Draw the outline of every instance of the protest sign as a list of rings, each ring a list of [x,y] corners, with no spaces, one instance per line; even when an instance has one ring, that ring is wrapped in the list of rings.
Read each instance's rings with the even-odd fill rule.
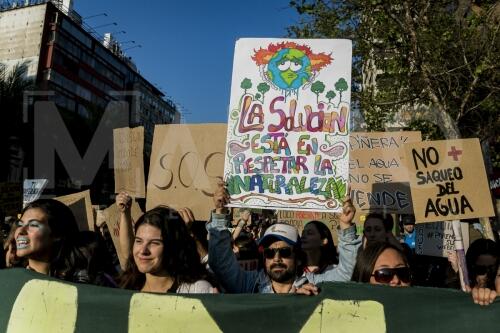
[[[119,193],[123,191],[127,192],[130,196],[137,198],[145,198],[144,157],[143,158],[144,138],[144,127],[137,127],[135,128],[121,128],[113,130],[114,156],[114,167],[115,189],[115,193]]]
[[[284,209],[338,212],[342,207],[342,200],[347,190],[349,159],[348,144],[350,105],[351,58],[352,48],[351,41],[320,39],[311,40],[261,39],[239,39],[236,44],[234,57],[224,176],[231,199],[231,206],[276,209]]]
[[[0,184],[0,211],[6,216],[17,216],[17,214],[21,212],[22,208],[23,196],[22,187],[21,183],[11,183],[5,182]]]
[[[94,231],[94,215],[90,195],[90,191],[86,189],[86,191],[58,197],[54,198],[54,199],[63,203],[70,208],[74,215],[80,231],[88,231],[86,230]]]
[[[333,239],[336,245],[338,243],[338,239],[337,228],[339,224],[339,214],[335,213],[318,212],[306,211],[287,211],[277,210],[277,219],[279,223],[284,223],[295,226],[301,235],[304,228],[307,223],[314,220],[323,222],[328,227],[332,234]]]
[[[207,220],[213,207],[213,193],[216,187],[217,179],[222,177],[223,171],[226,124],[198,124],[196,125],[156,125],[155,129],[147,189],[147,195],[146,206],[148,210],[160,205],[167,205],[174,208],[189,207],[197,220]]]
[[[419,143],[405,144],[405,158],[410,177],[411,192],[414,211],[417,223],[493,216],[494,213],[481,150],[478,139],[463,139],[459,140],[427,141]]]
[[[440,257],[447,257],[449,253],[455,251],[455,238],[451,221],[443,221],[445,222],[423,223],[415,225],[415,231],[416,235],[415,244],[415,253],[419,255],[424,255]],[[469,223],[460,223],[461,230],[465,252],[468,248],[469,242]]]
[[[41,195],[48,183],[48,179],[25,179],[23,183],[23,208],[28,204],[40,198]]]
[[[359,283],[322,283],[319,295],[312,297],[262,294],[204,295],[155,294],[115,288],[105,288],[84,284],[72,284],[24,269],[0,269],[0,294],[2,298],[0,305],[0,332],[104,332],[108,333],[123,332],[225,332],[254,333],[258,331],[293,332],[354,332],[358,333],[403,332],[495,332],[498,328],[498,314],[500,310],[500,298],[487,307],[474,304],[471,295],[446,288],[427,288],[423,287],[395,288]]]
[[[350,140],[349,180],[351,187],[351,195],[353,202],[359,213],[365,213],[378,211],[385,213],[403,213],[412,214],[411,194],[409,186],[409,176],[406,168],[403,164],[404,152],[401,148],[406,143],[421,141],[421,133],[417,131],[409,131],[407,132],[369,132],[365,133],[359,132],[351,133]]]
[[[120,263],[120,266],[124,269],[126,266],[126,261],[122,253],[119,240],[120,224],[120,214],[116,202],[109,207],[102,211],[102,218],[105,222],[107,226]],[[143,214],[137,202],[133,200],[131,206],[131,211],[132,223],[134,224]]]

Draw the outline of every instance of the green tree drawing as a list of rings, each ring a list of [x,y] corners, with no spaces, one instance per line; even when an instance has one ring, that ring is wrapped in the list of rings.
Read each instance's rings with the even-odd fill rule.
[[[336,93],[332,90],[328,90],[326,94],[326,98],[328,99],[328,103],[331,103],[331,100],[335,98],[336,97]]]
[[[264,103],[265,94],[270,90],[270,86],[266,83],[262,82],[257,86],[257,90],[262,94],[262,103]]]
[[[317,103],[319,103],[319,94],[324,92],[325,86],[323,82],[319,81],[315,81],[311,86],[311,91],[316,94],[317,98]]]
[[[339,93],[339,104],[342,100],[342,93],[347,90],[348,90],[348,85],[345,79],[344,78],[340,78],[335,84],[335,88]]]
[[[252,88],[252,83],[250,79],[246,78],[244,79],[243,79],[240,85],[241,88],[244,89],[244,94],[246,94],[248,89]]]

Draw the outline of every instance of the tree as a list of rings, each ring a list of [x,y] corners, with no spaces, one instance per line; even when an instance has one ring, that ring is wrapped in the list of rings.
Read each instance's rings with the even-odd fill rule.
[[[443,137],[450,138],[478,136],[482,140],[493,142],[499,135],[500,128],[499,71],[500,61],[499,42],[500,3],[494,0],[475,1],[469,0],[396,0],[392,1],[376,0],[300,0],[289,2],[301,16],[301,23],[288,29],[291,36],[302,38],[348,38],[353,40],[353,87],[360,86],[358,90],[352,89],[353,99],[358,100],[368,126],[372,130],[384,130],[385,124],[404,114],[408,117],[407,123],[421,124],[438,124]]]
[[[262,97],[262,103],[264,103],[265,94],[270,90],[270,86],[267,83],[263,82],[257,86],[257,90],[261,93]]]
[[[342,94],[343,92],[348,90],[348,85],[345,79],[344,78],[340,78],[335,84],[335,88],[339,93],[339,104],[342,100]]]
[[[243,79],[240,85],[241,88],[244,89],[244,94],[246,94],[248,89],[251,89],[252,87],[252,83],[250,79],[246,78],[244,79]]]
[[[328,100],[328,103],[331,103],[331,100],[335,98],[336,96],[336,95],[335,91],[331,90],[330,90],[328,91],[327,91],[326,95],[325,95]]]
[[[319,103],[319,94],[324,92],[325,86],[323,82],[319,81],[315,81],[311,86],[311,91],[316,94],[317,98],[317,103]]]
[[[23,127],[23,100],[25,91],[32,89],[34,85],[33,80],[27,78],[28,62],[21,62],[9,69],[5,64],[0,63],[0,110],[2,110],[2,120],[0,124],[0,179],[6,179],[8,176],[10,159],[11,153],[18,153],[16,152],[11,152],[11,142],[18,142],[22,148],[27,138],[26,132]]]

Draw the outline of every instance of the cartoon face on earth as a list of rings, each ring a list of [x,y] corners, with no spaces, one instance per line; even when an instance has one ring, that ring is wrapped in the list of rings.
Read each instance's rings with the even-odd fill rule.
[[[309,81],[312,75],[310,58],[308,58],[306,54],[299,50],[287,48],[281,50],[274,54],[274,55],[269,62],[267,74],[269,79],[278,87],[285,90],[294,89],[299,89],[301,86]]]
[[[283,42],[275,44],[269,44],[266,50],[261,48],[255,52],[252,58],[260,68],[261,74],[263,79],[277,89],[282,90],[285,94],[298,93],[299,88],[303,88],[312,82],[322,68],[330,64],[333,59],[331,56],[324,53],[315,54],[308,46],[298,44],[294,42]]]

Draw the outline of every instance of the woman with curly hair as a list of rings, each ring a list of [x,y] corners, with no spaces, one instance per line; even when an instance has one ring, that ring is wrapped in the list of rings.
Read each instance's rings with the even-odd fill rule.
[[[125,193],[120,193],[117,197],[116,201],[120,211],[120,246],[127,260],[127,266],[120,279],[120,286],[126,289],[139,290],[144,292],[165,293],[212,293],[216,291],[207,280],[207,272],[200,260],[195,241],[190,235],[185,223],[177,211],[168,207],[162,206],[157,207],[145,213],[134,225],[134,232],[132,232],[132,221],[130,217],[130,208],[131,198]]]

